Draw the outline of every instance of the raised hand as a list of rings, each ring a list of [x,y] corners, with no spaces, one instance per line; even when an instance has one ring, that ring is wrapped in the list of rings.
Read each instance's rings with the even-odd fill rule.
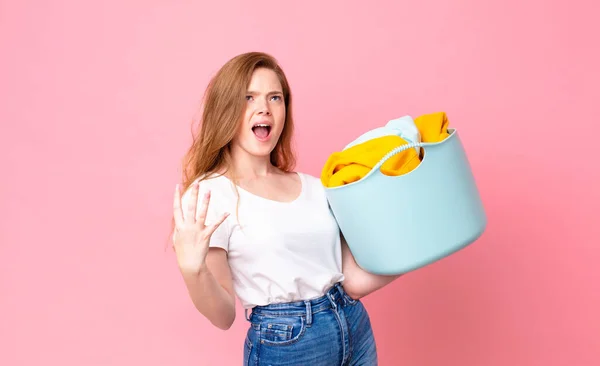
[[[211,236],[230,214],[228,213],[223,214],[216,222],[209,225],[205,223],[211,195],[209,191],[204,195],[201,206],[197,207],[199,188],[198,182],[194,182],[190,188],[190,192],[189,202],[184,212],[182,208],[182,203],[180,185],[176,185],[173,208],[174,208],[175,231],[173,241],[173,246],[176,253],[177,260],[180,270],[187,275],[196,275],[202,271],[205,267],[205,261],[209,248],[209,244]]]

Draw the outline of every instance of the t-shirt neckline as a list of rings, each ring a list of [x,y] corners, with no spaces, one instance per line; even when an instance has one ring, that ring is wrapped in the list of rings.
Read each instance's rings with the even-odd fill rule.
[[[298,176],[300,180],[301,186],[301,190],[297,197],[290,201],[279,201],[270,199],[253,193],[248,191],[236,184],[230,179],[223,175],[226,179],[240,191],[248,195],[267,202],[280,205],[288,205],[293,204],[297,202],[304,196],[306,189],[306,185],[303,174],[299,172],[295,172]]]

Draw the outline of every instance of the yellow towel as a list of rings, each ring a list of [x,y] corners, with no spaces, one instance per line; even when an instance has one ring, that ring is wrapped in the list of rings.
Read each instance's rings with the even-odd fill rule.
[[[441,141],[448,137],[449,135],[448,131],[449,123],[447,116],[445,112],[435,112],[417,117],[414,122],[420,132],[422,142],[432,143]]]
[[[388,152],[397,147],[408,143],[400,137],[392,135],[372,139],[342,151],[332,153],[323,168],[321,175],[321,182],[326,187],[335,187],[351,183],[362,179]],[[447,131],[449,123],[445,112],[438,112],[417,117],[414,122],[420,132],[422,142],[436,142],[441,141],[449,135]],[[381,167],[381,172],[386,175],[395,176],[405,174],[411,171],[420,164],[421,158],[414,149],[408,149],[395,155],[386,161]]]

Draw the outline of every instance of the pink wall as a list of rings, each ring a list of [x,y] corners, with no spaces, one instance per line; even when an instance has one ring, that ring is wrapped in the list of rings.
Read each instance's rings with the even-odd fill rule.
[[[362,132],[397,116],[445,110],[466,145],[489,215],[489,229],[478,243],[440,262],[413,273],[364,300],[371,313],[382,365],[596,365],[600,364],[600,237],[597,209],[600,202],[599,148],[592,146],[598,135],[598,96],[597,5],[583,1],[402,1],[376,5],[355,1],[297,2],[187,1],[60,1],[1,1],[0,6],[0,164],[0,365],[239,365],[245,324],[241,311],[232,330],[224,333],[212,327],[195,312],[178,274],[172,253],[163,249],[169,231],[172,190],[179,177],[179,160],[189,142],[189,124],[209,77],[229,57],[252,49],[273,53],[284,64],[295,94],[300,170],[317,175],[328,154]]]

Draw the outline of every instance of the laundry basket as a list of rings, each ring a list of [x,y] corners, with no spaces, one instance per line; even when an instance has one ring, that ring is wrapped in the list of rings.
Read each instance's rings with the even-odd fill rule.
[[[487,224],[487,220],[479,193],[466,155],[456,129],[448,129],[449,136],[441,142],[407,144],[390,151],[368,174],[358,181],[337,187],[325,188],[331,209],[358,265],[368,272],[384,275],[397,275],[422,267],[449,255],[472,243],[481,236]],[[385,161],[397,153],[417,146],[423,147],[425,153],[421,162],[412,172],[398,176],[386,176],[379,169]]]

